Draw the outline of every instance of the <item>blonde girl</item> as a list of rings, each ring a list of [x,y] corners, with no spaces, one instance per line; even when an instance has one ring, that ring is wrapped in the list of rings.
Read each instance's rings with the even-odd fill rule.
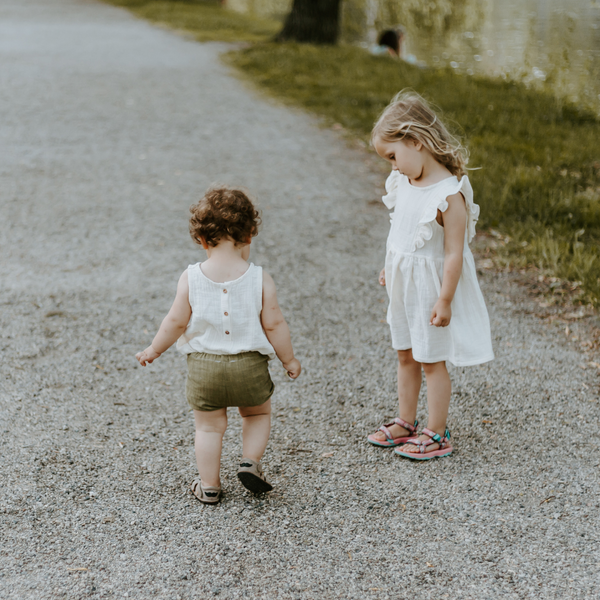
[[[187,400],[194,411],[196,429],[195,449],[199,478],[192,481],[191,490],[202,503],[215,504],[221,500],[220,465],[223,435],[227,426],[227,407],[238,407],[242,419],[243,455],[237,475],[244,486],[255,494],[270,491],[272,487],[263,474],[260,462],[270,435],[271,397],[275,388],[268,371],[268,360],[277,355],[290,377],[294,379],[300,375],[301,365],[294,355],[288,327],[278,305],[275,286],[271,277],[259,267],[248,263],[251,240],[258,233],[259,216],[252,203],[243,191],[222,187],[209,189],[203,199],[191,207],[190,232],[193,239],[206,250],[207,260],[189,266],[180,277],[174,302],[151,345],[135,356],[142,366],[153,362],[177,341],[178,350],[187,355],[188,375],[186,387]]]
[[[399,417],[381,426],[377,432],[368,436],[370,444],[386,447],[395,446],[397,455],[423,461],[448,455],[453,451],[447,421],[451,392],[451,382],[446,366],[448,360],[457,366],[477,365],[493,359],[489,320],[483,297],[477,281],[474,259],[468,245],[474,237],[479,208],[473,201],[473,190],[465,173],[466,151],[448,131],[437,115],[419,95],[413,92],[400,92],[383,112],[373,128],[372,143],[379,156],[391,163],[392,171],[386,182],[386,193],[382,202],[393,212],[387,243],[385,265],[378,282],[386,287],[389,299],[387,320],[391,330],[392,344],[398,355],[398,383]],[[423,369],[427,385],[428,425],[418,434],[416,414]]]

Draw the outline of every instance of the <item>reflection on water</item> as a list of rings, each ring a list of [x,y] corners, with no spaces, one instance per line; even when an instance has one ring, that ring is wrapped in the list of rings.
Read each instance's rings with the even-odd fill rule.
[[[528,84],[551,89],[559,96],[591,108],[600,115],[600,0],[346,0],[343,18],[343,35],[347,41],[373,41],[377,31],[402,24],[406,34],[402,55],[424,66],[448,66],[461,73],[491,75],[520,80]]]

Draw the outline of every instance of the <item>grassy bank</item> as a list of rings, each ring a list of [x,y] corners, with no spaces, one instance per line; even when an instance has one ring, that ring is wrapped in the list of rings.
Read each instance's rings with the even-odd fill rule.
[[[223,9],[217,0],[105,0],[107,3],[128,9],[139,17],[193,34],[198,41],[254,42],[265,41],[272,38],[281,28],[281,24],[276,21],[254,18]]]
[[[529,90],[518,84],[456,75],[449,71],[422,70],[386,57],[374,57],[358,48],[263,44],[227,54],[227,59],[272,94],[303,106],[355,132],[366,140],[377,115],[397,91],[406,87],[413,88],[440,107],[445,115],[465,137],[471,152],[470,167],[482,167],[469,173],[481,208],[480,227],[495,228],[509,238],[503,250],[517,267],[534,266],[555,276],[581,282],[582,299],[598,304],[600,296],[600,123],[591,115],[557,102],[553,96]]]
[[[365,140],[377,115],[397,91],[408,86],[414,89],[439,106],[456,131],[464,136],[471,152],[470,167],[481,168],[470,173],[481,210],[480,227],[497,229],[506,242],[499,250],[510,263],[519,267],[535,267],[545,274],[578,282],[582,300],[600,305],[600,122],[592,115],[558,101],[551,95],[531,90],[515,83],[456,75],[450,71],[423,70],[387,57],[375,57],[356,47],[317,47],[306,45],[260,43],[226,54],[226,60],[271,94],[285,101],[302,106],[322,116],[331,123],[338,123]],[[191,31],[200,39],[235,39],[233,25],[222,24],[230,21],[257,39],[269,38],[268,27],[244,16],[229,13],[216,5],[167,1],[111,0],[116,4],[132,6],[140,16]]]

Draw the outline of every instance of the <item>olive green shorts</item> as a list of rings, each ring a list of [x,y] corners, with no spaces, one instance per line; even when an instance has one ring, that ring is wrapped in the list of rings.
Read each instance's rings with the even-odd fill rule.
[[[258,352],[246,352],[234,355],[219,355],[204,353],[191,353],[187,355],[188,373],[186,388],[187,401],[194,410],[203,411],[211,411],[226,407],[244,407],[257,406],[266,402],[272,395],[275,387],[271,379],[268,368],[268,357]]]

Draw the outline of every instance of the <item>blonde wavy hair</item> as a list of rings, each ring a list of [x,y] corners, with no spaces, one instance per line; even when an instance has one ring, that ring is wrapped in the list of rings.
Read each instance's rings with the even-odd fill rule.
[[[371,137],[371,142],[378,138],[388,142],[394,142],[400,140],[409,140],[420,142],[433,156],[440,163],[459,179],[465,174],[468,161],[468,152],[459,139],[451,134],[430,105],[417,93],[411,90],[403,90],[396,95],[380,115],[372,130]]]

